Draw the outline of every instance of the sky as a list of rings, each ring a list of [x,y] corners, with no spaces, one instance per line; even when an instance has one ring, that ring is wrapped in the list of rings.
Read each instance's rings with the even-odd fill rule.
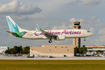
[[[9,35],[6,31],[9,31],[9,28],[7,23],[6,16],[11,16],[11,17],[20,27],[24,29],[35,30],[35,28],[37,28],[36,24],[39,24],[40,27],[45,30],[56,29],[72,29],[73,27],[73,22],[78,21],[81,23],[82,29],[90,30],[90,31],[94,33],[94,35],[85,39],[87,40],[85,42],[83,38],[82,41],[82,45],[105,45],[105,25],[104,21],[105,17],[105,0],[0,0],[0,46],[7,46],[12,47],[16,45],[17,46],[21,46],[19,45],[26,46],[36,46],[36,47],[44,45],[72,45],[72,37],[71,39],[67,39],[62,41],[57,41],[53,40],[53,42],[49,44],[48,41],[49,40],[32,40],[17,38]]]

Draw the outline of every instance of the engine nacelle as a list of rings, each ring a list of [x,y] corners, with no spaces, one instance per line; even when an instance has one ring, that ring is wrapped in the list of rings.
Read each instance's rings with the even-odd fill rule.
[[[56,39],[57,40],[64,40],[65,38],[65,36],[59,35],[58,35]]]
[[[45,35],[43,38],[44,40],[47,39],[48,39]]]

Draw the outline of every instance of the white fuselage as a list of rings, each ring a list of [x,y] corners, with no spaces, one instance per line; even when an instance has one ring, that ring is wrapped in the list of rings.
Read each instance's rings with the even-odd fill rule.
[[[49,39],[49,43],[53,42],[52,41],[52,39],[57,40],[63,40],[67,38],[86,38],[93,35],[93,33],[89,32],[91,31],[80,29],[71,29],[57,30],[42,30],[37,24],[38,30],[36,28],[36,31],[31,31],[24,29],[20,28],[12,19],[10,16],[6,16],[7,21],[9,26],[10,31],[7,31],[10,35],[21,38],[30,39]]]
[[[93,35],[94,34],[89,31],[81,29],[66,29],[64,30],[45,30],[46,32],[59,36],[64,36],[66,38],[86,38]],[[27,33],[21,38],[30,39],[49,39],[40,31],[27,31]]]

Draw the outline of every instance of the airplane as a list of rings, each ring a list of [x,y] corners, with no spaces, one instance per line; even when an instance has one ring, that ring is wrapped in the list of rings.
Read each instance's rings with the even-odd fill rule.
[[[35,40],[41,39],[46,40],[44,39],[49,39],[49,41],[47,42],[51,43],[52,41],[52,39],[59,41],[60,40],[64,40],[68,38],[84,38],[85,41],[85,38],[89,37],[93,35],[93,33],[87,30],[81,29],[69,29],[55,30],[44,30],[40,28],[38,24],[37,23],[37,27],[35,31],[23,29],[18,26],[12,19],[10,16],[6,16],[6,17],[10,31],[7,31],[10,35],[21,38],[28,39],[37,39]]]

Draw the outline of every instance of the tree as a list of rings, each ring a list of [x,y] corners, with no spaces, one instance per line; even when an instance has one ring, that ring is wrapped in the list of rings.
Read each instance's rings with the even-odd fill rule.
[[[18,53],[21,54],[22,54],[23,51],[22,46],[21,44],[18,48]]]
[[[83,54],[83,50],[84,52],[83,47],[82,47],[80,48],[79,49],[79,54]]]
[[[30,50],[30,48],[31,47],[28,46],[24,47],[23,52],[23,54],[29,54]]]
[[[97,54],[102,53],[104,52],[100,50],[97,50],[96,52]]]
[[[13,54],[17,54],[18,52],[18,46],[14,46],[13,50]]]
[[[79,53],[81,54],[85,54],[87,51],[87,49],[84,44],[80,49],[79,47]]]
[[[87,49],[85,45],[84,44],[83,47],[83,53],[85,53],[86,55]]]
[[[86,47],[84,44],[82,47]]]
[[[80,48],[76,47],[74,49],[74,54],[79,53],[79,49]]]
[[[5,51],[6,54],[19,54],[23,53],[23,49],[21,45],[19,46],[14,46],[14,47],[10,49]]]
[[[6,49],[5,54],[10,54],[10,52],[11,51],[7,50]]]
[[[9,51],[10,53],[8,54],[13,54],[13,48],[9,49]]]

